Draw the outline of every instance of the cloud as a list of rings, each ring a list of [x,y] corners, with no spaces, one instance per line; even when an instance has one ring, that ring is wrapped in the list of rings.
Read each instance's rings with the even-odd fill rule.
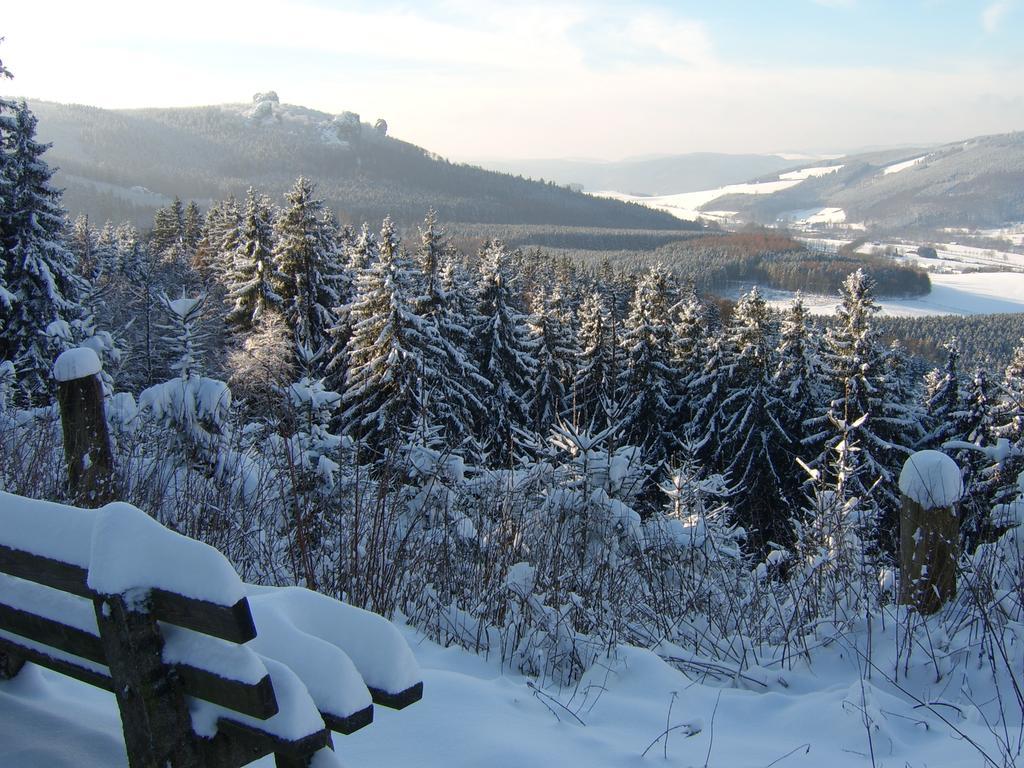
[[[1015,3],[1014,0],[997,0],[986,7],[983,11],[981,17],[982,26],[988,34],[993,34],[998,31],[1004,18],[1013,7]]]
[[[725,57],[712,33],[726,35],[728,30],[661,5],[610,0],[438,0],[432,3],[265,0],[179,0],[175,15],[133,0],[108,0],[101,18],[85,2],[66,0],[54,14],[61,23],[41,27],[28,3],[5,8],[3,59],[18,76],[5,90],[53,100],[111,107],[176,106],[247,101],[253,92],[276,89],[284,101],[334,113],[348,110],[388,120],[392,134],[452,158],[593,156],[605,158],[690,151],[763,151],[927,142],[1002,131],[1024,124],[1024,72],[1018,62],[965,67],[947,55],[920,70],[876,64],[845,68],[827,64],[789,65],[743,64]]]

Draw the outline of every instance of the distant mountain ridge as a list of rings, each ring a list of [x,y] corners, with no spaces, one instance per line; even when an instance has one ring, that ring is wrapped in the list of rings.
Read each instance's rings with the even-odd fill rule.
[[[973,138],[929,148],[908,148],[848,156],[829,163],[843,166],[835,172],[811,177],[785,189],[767,194],[721,196],[703,205],[701,209],[734,211],[739,219],[769,224],[791,217],[793,213],[825,209],[842,209],[846,222],[862,223],[872,231],[932,230],[943,227],[996,228],[1024,221],[1024,131]],[[763,176],[754,181],[771,180]]]
[[[320,195],[347,221],[378,220],[389,214],[402,225],[421,220],[429,207],[434,207],[442,221],[505,224],[533,224],[679,230],[681,222],[664,213],[616,201],[599,199],[553,184],[544,184],[448,161],[424,149],[387,135],[387,123],[365,124],[352,112],[333,115],[280,102],[275,93],[256,94],[252,103],[188,108],[113,110],[32,100],[28,104],[39,118],[38,135],[53,144],[45,159],[60,169],[54,181],[65,189],[65,204],[71,213],[85,212],[96,221],[130,219],[141,225],[151,220],[152,211],[175,196],[205,203],[232,195],[241,196],[251,184],[276,197],[288,189],[300,174],[316,181]]]

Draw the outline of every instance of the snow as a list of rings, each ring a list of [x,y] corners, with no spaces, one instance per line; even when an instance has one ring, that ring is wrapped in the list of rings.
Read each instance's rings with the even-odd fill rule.
[[[203,297],[196,298],[182,297],[177,299],[168,301],[167,305],[175,315],[181,318],[187,317],[197,306],[203,302]]]
[[[0,491],[0,502],[4,523],[0,530],[0,544],[88,569],[93,526],[97,514],[95,510],[80,509],[52,502],[30,499]],[[39,520],[47,520],[46,526],[39,525]]]
[[[769,194],[787,189],[800,183],[804,179],[781,179],[776,181],[727,185],[716,189],[657,196],[638,196],[609,191],[596,192],[594,196],[616,199],[621,201],[638,203],[659,210],[665,211],[681,219],[690,220],[708,216],[708,212],[698,210],[708,203],[721,197],[734,194],[754,195]]]
[[[948,508],[959,501],[963,493],[961,473],[955,461],[941,452],[932,450],[924,450],[913,454],[905,462],[899,477],[899,487],[902,494],[926,509]]]
[[[930,273],[932,289],[929,294],[916,298],[884,298],[878,300],[882,315],[897,316],[970,315],[996,313],[1024,313],[1024,273],[1012,272],[976,272],[958,274]],[[839,302],[838,296],[829,296],[802,294],[809,311],[816,315],[832,315]],[[789,305],[795,293],[765,290],[765,294],[771,305],[783,308]]]
[[[299,678],[286,665],[262,656],[262,661],[270,675],[279,709],[278,713],[268,719],[262,720],[236,712],[200,699],[189,698],[188,702],[194,731],[203,737],[211,738],[216,734],[217,722],[221,718],[244,724],[269,733],[286,740],[295,741],[324,729],[323,719]]]
[[[171,531],[138,509],[126,503],[117,502],[105,506],[97,512],[92,538],[88,586],[102,594],[120,594],[137,588],[158,588],[193,598],[227,606],[233,605],[245,595],[243,584],[227,559],[214,548]]]
[[[843,163],[838,165],[824,166],[818,166],[780,174],[779,180],[793,180],[802,181],[811,178],[816,178],[837,172],[844,167]]]
[[[405,764],[425,768],[518,768],[525,766],[603,767],[661,765],[672,768],[699,765],[762,767],[791,752],[779,765],[854,768],[870,765],[869,750],[874,748],[880,765],[982,765],[979,754],[936,716],[878,676],[861,681],[859,659],[846,641],[815,650],[815,670],[762,668],[724,685],[680,672],[653,652],[621,646],[616,655],[595,667],[573,688],[547,687],[501,669],[499,664],[458,648],[438,646],[414,630],[403,628],[423,670],[427,699],[400,712],[377,708],[374,725],[334,741],[346,764],[373,768]],[[29,664],[17,678],[0,682],[0,764],[29,768],[121,768],[127,765],[114,696]],[[994,752],[993,738],[977,711],[967,705],[942,711],[966,735]],[[924,660],[899,682],[905,689],[924,693],[934,687],[934,670]],[[193,723],[209,734],[219,715],[243,722],[245,718],[193,702]],[[896,644],[892,624],[875,627],[875,663],[884,667],[886,655]],[[979,699],[992,693],[983,670],[972,678]],[[641,753],[665,730],[666,722],[680,727],[641,758]],[[271,661],[266,662],[277,690],[289,690]],[[299,695],[293,703],[305,707],[306,726],[314,725],[313,714]],[[862,710],[869,712],[873,743],[869,746]],[[953,701],[947,692],[933,692],[927,700]],[[273,768],[272,756],[253,764],[261,768]],[[324,754],[317,759],[337,766],[335,755]],[[689,654],[694,670],[707,661]]]
[[[781,218],[789,222],[794,226],[803,228],[827,225],[837,225],[846,223],[846,213],[844,209],[836,207],[827,207],[808,209],[790,212]],[[853,227],[857,225],[849,225]]]
[[[355,666],[343,650],[336,645],[298,628],[292,620],[281,608],[282,599],[272,591],[251,596],[250,605],[257,629],[257,636],[246,645],[262,655],[287,665],[303,683],[320,711],[343,717],[359,712],[372,704],[371,696]]]
[[[64,351],[57,358],[53,367],[53,376],[59,382],[66,382],[98,374],[102,371],[102,367],[99,358],[93,349],[86,347],[79,347]]]
[[[883,171],[883,175],[888,175],[901,172],[920,163],[926,159],[928,155],[925,155],[888,166]]]
[[[285,618],[300,631],[318,638],[339,648],[350,658],[367,686],[391,693],[399,693],[421,681],[420,670],[405,640],[390,622],[378,615],[337,601],[323,595],[299,587],[271,588],[248,585],[250,604],[255,614],[265,620],[272,611]]]
[[[47,618],[98,636],[98,631],[93,603],[89,600],[30,581],[0,573],[0,603],[14,608]]]
[[[165,642],[162,655],[163,661],[168,664],[182,664],[211,672],[223,678],[234,680],[250,685],[255,685],[267,675],[267,670],[251,645],[241,645],[184,628],[161,622],[160,630]]]

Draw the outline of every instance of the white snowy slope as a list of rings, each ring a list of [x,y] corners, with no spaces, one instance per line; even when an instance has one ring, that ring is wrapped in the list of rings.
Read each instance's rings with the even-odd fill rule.
[[[932,288],[930,294],[917,298],[886,298],[878,301],[883,315],[895,316],[968,315],[996,313],[1024,313],[1024,274],[1015,272],[979,272],[955,274],[937,273],[930,274]],[[804,293],[803,298],[811,313],[819,315],[834,314],[839,303],[838,296],[810,295]],[[765,291],[771,305],[783,308],[788,306],[795,294],[782,291]]]
[[[924,155],[905,161],[888,166],[883,171],[883,175],[889,175],[903,171],[920,163],[926,159],[928,155]]]
[[[636,203],[667,212],[681,219],[688,220],[695,220],[700,217],[707,218],[728,218],[732,213],[728,211],[700,211],[702,207],[718,198],[730,195],[759,195],[770,194],[790,188],[808,179],[823,176],[838,171],[845,166],[841,165],[817,166],[779,174],[776,180],[770,181],[734,184],[728,185],[714,189],[676,194],[653,196],[639,196],[610,191],[595,192],[595,196]]]
[[[591,670],[574,689],[539,689],[524,677],[501,671],[498,664],[460,649],[438,647],[413,630],[404,629],[424,674],[425,699],[399,712],[377,707],[374,724],[350,736],[334,736],[342,764],[370,768],[404,765],[420,768],[520,768],[524,766],[597,767],[702,765],[761,768],[788,754],[781,766],[856,768],[869,764],[872,750],[879,765],[982,766],[979,753],[935,714],[922,709],[878,675],[861,683],[859,655],[841,641],[816,654],[813,670],[755,669],[737,684],[705,684],[674,669],[652,652],[623,647],[616,658]],[[17,679],[0,683],[0,765],[27,768],[112,768],[126,765],[114,697],[50,672],[28,667]],[[901,683],[921,696],[949,699],[954,693],[946,681],[935,687],[933,669],[913,668]],[[962,701],[954,725],[984,747],[995,749],[980,713]],[[874,661],[883,669],[896,642],[891,627],[874,626]],[[983,670],[969,680],[980,702],[992,693]],[[642,753],[667,727],[675,726],[666,749],[660,741],[642,758]],[[271,768],[271,757],[253,764]],[[865,729],[864,711],[870,716],[870,727]]]

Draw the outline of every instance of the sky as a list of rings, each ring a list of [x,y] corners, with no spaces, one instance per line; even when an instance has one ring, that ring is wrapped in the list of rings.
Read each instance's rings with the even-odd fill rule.
[[[350,109],[370,122],[383,116],[393,135],[455,160],[543,158],[614,159],[691,152],[844,152],[871,147],[928,144],[1024,128],[1024,0],[843,0],[591,1],[437,0],[420,2],[307,0],[177,0],[173,4],[136,0],[47,2],[7,2],[0,18],[0,59],[16,76],[0,93],[106,107],[184,106],[248,101],[255,92],[276,89],[282,101],[336,113]]]

